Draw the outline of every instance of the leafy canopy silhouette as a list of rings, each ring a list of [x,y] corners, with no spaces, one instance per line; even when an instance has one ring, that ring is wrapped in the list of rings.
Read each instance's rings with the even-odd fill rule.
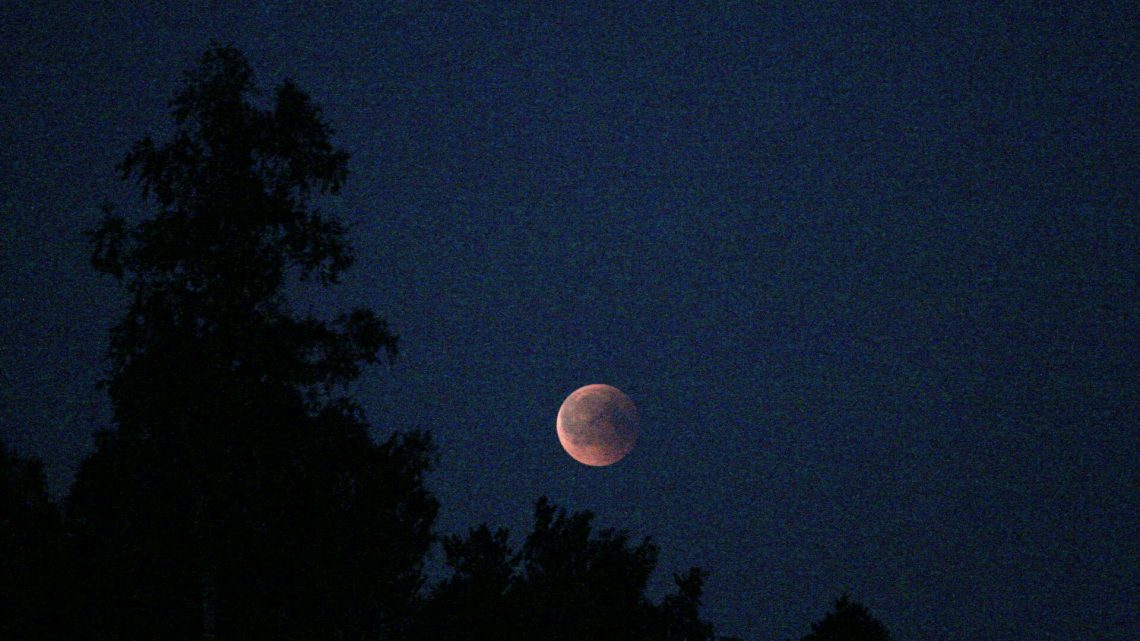
[[[0,441],[0,639],[46,640],[58,638],[60,631],[56,619],[60,604],[59,591],[67,585],[63,560],[59,553],[63,536],[59,512],[48,496],[41,461],[20,457]]]
[[[423,580],[422,567],[438,505],[422,483],[435,458],[426,433],[394,434],[380,444],[373,441],[359,405],[343,391],[365,366],[397,354],[397,338],[372,311],[357,309],[330,321],[292,316],[282,289],[291,274],[331,286],[353,261],[343,225],[313,206],[314,196],[337,194],[347,175],[347,154],[330,144],[331,130],[307,95],[287,80],[276,88],[266,109],[253,103],[261,95],[248,62],[235,48],[212,44],[171,101],[175,126],[171,139],[159,144],[147,137],[134,145],[119,167],[124,179],[135,179],[153,214],[134,223],[105,206],[103,220],[91,233],[93,267],[121,281],[129,295],[129,309],[111,333],[110,374],[104,383],[113,404],[115,429],[97,434],[96,452],[83,463],[67,505],[88,597],[80,617],[97,638],[148,639],[235,638],[252,639],[372,638],[402,630]]]
[[[845,594],[835,601],[834,609],[826,614],[823,619],[811,625],[811,633],[802,637],[800,641],[891,641],[891,637],[886,627],[871,615],[863,605],[853,601]]]
[[[435,586],[427,600],[414,639],[449,641],[560,639],[579,641],[713,641],[713,627],[698,616],[704,575],[697,567],[675,578],[679,591],[666,596],[659,605],[652,603],[645,594],[646,584],[655,567],[658,549],[648,538],[634,546],[627,532],[610,528],[595,532],[592,525],[594,515],[588,511],[568,514],[542,497],[535,503],[533,528],[518,552],[511,550],[507,529],[492,530],[484,524],[469,530],[466,536],[447,536],[442,543],[451,575]]]

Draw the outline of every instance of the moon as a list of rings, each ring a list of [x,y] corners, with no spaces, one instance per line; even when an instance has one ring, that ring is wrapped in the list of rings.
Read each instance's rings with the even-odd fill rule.
[[[561,445],[570,456],[582,464],[598,467],[612,465],[626,456],[633,448],[638,436],[638,414],[636,406],[625,394],[615,387],[604,384],[591,384],[577,389],[564,400],[557,414],[556,429]]]

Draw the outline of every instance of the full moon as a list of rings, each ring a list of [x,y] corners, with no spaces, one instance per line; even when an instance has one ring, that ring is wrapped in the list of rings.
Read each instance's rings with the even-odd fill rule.
[[[632,450],[638,436],[638,413],[635,405],[626,395],[616,388],[605,384],[592,384],[580,388],[569,395],[562,404],[557,414],[556,427],[561,445],[570,456],[579,462],[591,466],[608,466],[621,460]]]

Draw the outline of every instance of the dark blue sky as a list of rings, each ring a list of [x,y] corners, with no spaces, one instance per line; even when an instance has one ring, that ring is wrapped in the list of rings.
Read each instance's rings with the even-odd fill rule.
[[[487,3],[368,2],[290,3],[101,3],[6,2],[0,10],[0,436],[23,454],[43,457],[54,491],[62,495],[110,411],[96,388],[108,328],[124,310],[116,288],[89,269],[82,231],[95,223],[104,197],[129,210],[138,202],[112,169],[134,140],[168,128],[167,99],[211,38],[236,44],[250,59],[264,88],[290,76],[320,104],[352,158],[344,195],[320,203],[349,221],[359,260],[343,286],[326,294],[297,290],[297,309],[322,314],[365,304],[389,320],[403,340],[400,360],[366,375],[356,389],[377,429],[431,428],[443,458],[430,483],[443,503],[439,531],[452,533],[485,520],[524,535],[538,495],[655,541],[663,548],[653,594],[691,564],[710,570],[705,612],[721,632],[759,641],[801,636],[843,590],[864,603],[901,639],[1127,639],[1140,629],[1140,455],[1140,17],[1132,3],[924,3],[943,7],[853,10],[844,3],[690,3],[682,7],[564,3],[522,9]],[[585,468],[562,453],[553,428],[558,405],[573,388],[597,381],[619,386],[638,404],[642,437],[631,456],[609,469]]]

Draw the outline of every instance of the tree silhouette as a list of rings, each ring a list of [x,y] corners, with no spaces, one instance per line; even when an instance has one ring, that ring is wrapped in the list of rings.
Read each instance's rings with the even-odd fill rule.
[[[423,612],[416,638],[442,641],[523,640],[540,638],[573,641],[607,640],[654,641],[712,641],[712,626],[698,617],[704,573],[696,568],[676,578],[679,592],[666,596],[659,606],[645,597],[646,584],[656,565],[657,548],[647,539],[634,546],[627,532],[611,529],[594,532],[592,512],[568,514],[543,497],[536,502],[533,528],[519,551],[511,551],[506,529],[492,531],[485,525],[470,529],[466,537],[447,537],[444,542],[446,560],[453,573],[434,587]]]
[[[342,225],[311,205],[313,195],[336,194],[346,177],[347,154],[330,144],[331,131],[305,93],[288,80],[275,89],[268,109],[251,102],[259,93],[248,62],[235,48],[212,44],[172,100],[175,133],[162,145],[147,138],[135,144],[119,166],[124,179],[135,178],[154,215],[133,223],[106,207],[104,219],[91,233],[94,268],[121,281],[129,294],[129,310],[111,332],[110,375],[104,383],[113,404],[115,429],[98,433],[95,452],[83,463],[68,501],[68,518],[82,563],[78,571],[88,604],[85,623],[94,637],[114,639],[356,639],[400,632],[422,583],[423,561],[438,505],[422,484],[434,459],[426,434],[394,434],[380,444],[372,441],[360,407],[343,390],[366,366],[396,353],[397,339],[373,312],[358,309],[330,321],[292,316],[282,290],[291,274],[327,287],[353,262]]]
[[[663,638],[672,641],[700,641],[713,639],[713,626],[699,617],[699,611],[703,589],[703,583],[707,574],[699,568],[691,568],[686,574],[674,575],[674,580],[678,587],[678,592],[665,597],[660,608],[661,614],[658,618],[664,629]]]
[[[891,637],[885,626],[871,615],[864,606],[849,599],[847,595],[842,595],[836,602],[833,610],[825,615],[822,620],[811,625],[812,632],[801,638],[801,641],[890,641]]]
[[[33,640],[58,638],[61,631],[55,620],[61,603],[58,595],[66,568],[62,556],[62,530],[58,511],[47,494],[41,463],[37,460],[20,458],[0,441],[0,638]]]
[[[469,530],[466,538],[455,535],[445,537],[443,543],[446,563],[453,574],[434,586],[424,608],[420,614],[415,639],[442,641],[473,641],[487,639],[507,640],[512,638],[517,611],[511,602],[517,561],[508,543],[508,531],[501,528],[493,532],[485,524]]]
[[[585,512],[568,515],[542,498],[536,503],[534,528],[521,548],[522,574],[519,596],[521,607],[520,620],[527,631],[540,634],[544,631],[553,639],[636,639],[646,628],[648,612],[643,590],[656,563],[657,548],[647,540],[632,548],[628,546],[628,534],[611,529],[602,530],[596,537],[591,537],[593,513]]]

